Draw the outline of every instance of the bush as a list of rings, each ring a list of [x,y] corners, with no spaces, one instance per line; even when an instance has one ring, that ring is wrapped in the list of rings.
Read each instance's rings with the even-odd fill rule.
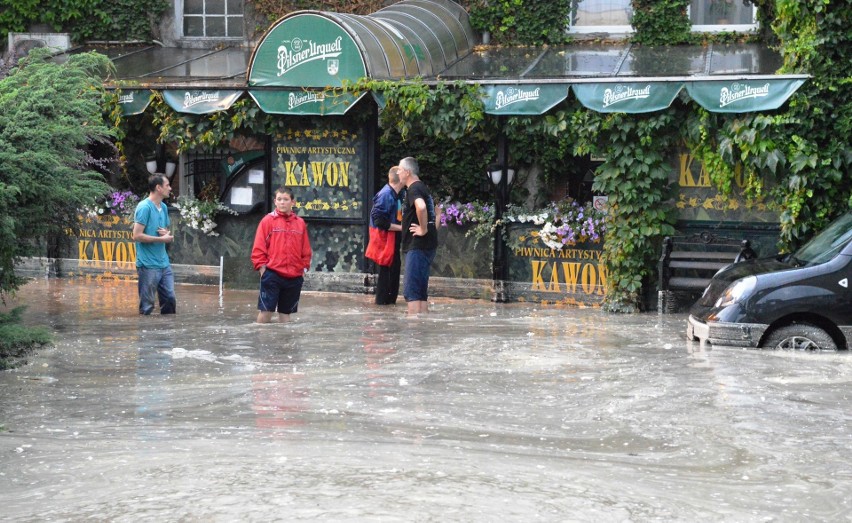
[[[6,370],[20,365],[26,362],[26,357],[35,349],[52,343],[52,337],[49,330],[43,327],[28,327],[20,324],[22,314],[26,307],[22,306],[14,309],[7,313],[0,313],[0,370]]]

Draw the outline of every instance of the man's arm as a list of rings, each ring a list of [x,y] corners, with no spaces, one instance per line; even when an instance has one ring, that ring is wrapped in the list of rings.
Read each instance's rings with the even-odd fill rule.
[[[312,250],[309,236],[308,231],[306,225],[304,228],[302,244],[302,260],[303,266],[305,271],[309,270],[312,257]]]
[[[264,269],[269,260],[266,229],[264,226],[264,220],[262,219],[257,229],[251,253],[251,259],[254,269],[263,272],[261,269]]]
[[[145,225],[134,221],[132,236],[132,240],[142,243],[169,243],[173,241],[174,237],[168,229],[162,228],[158,229],[158,236],[152,236],[144,233]]]
[[[428,213],[426,203],[423,198],[417,198],[414,203],[416,211],[416,215],[418,220],[418,224],[412,224],[409,231],[415,236],[425,236],[428,232]]]

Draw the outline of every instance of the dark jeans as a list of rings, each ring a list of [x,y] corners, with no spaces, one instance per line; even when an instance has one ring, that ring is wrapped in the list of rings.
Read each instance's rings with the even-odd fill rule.
[[[155,296],[159,298],[160,314],[174,314],[176,311],[176,300],[174,288],[174,276],[171,268],[169,267],[162,269],[151,269],[137,266],[138,282],[139,306],[139,313],[143,315],[149,315],[153,311],[155,303]]]

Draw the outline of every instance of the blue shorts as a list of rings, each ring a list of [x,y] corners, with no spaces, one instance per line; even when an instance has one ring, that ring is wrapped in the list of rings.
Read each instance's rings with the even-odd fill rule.
[[[414,249],[406,252],[405,261],[404,290],[403,294],[406,302],[417,301],[427,301],[428,297],[428,284],[431,264],[435,257],[437,249],[424,250]]]
[[[300,295],[304,279],[303,277],[287,278],[281,276],[271,270],[266,269],[261,277],[260,284],[260,290],[258,302],[258,310],[265,312],[272,312],[276,311],[282,314],[289,314],[297,312]]]

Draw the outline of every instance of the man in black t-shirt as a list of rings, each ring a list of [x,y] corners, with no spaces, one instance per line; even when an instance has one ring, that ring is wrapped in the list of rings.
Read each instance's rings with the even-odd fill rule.
[[[436,225],[437,221],[435,205],[428,187],[420,180],[418,162],[412,157],[407,157],[400,161],[398,170],[400,181],[406,185],[407,191],[402,224],[402,250],[405,255],[404,297],[407,303],[409,313],[428,312],[428,285],[430,268],[436,253],[438,242]]]

